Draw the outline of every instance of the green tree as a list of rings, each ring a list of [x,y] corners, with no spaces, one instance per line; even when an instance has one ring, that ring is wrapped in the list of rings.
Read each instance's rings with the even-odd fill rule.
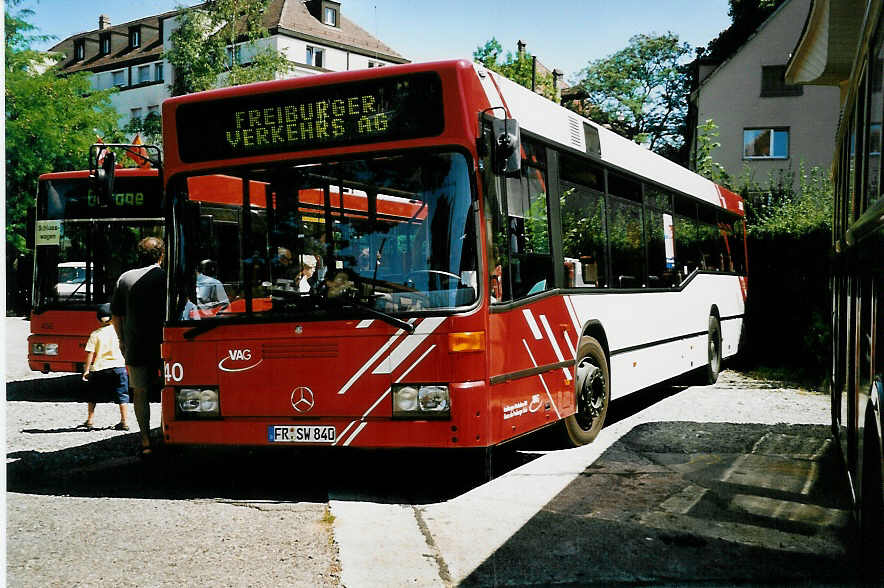
[[[21,0],[7,2],[5,21],[6,208],[6,237],[8,245],[20,251],[25,250],[26,212],[34,203],[38,175],[53,171],[82,169],[86,167],[89,147],[100,136],[117,136],[118,115],[111,105],[109,97],[114,90],[93,91],[88,73],[59,77],[56,65],[58,58],[32,49],[31,43],[48,37],[35,34],[36,28],[29,21],[34,12],[26,9],[16,9]]]
[[[553,101],[557,101],[557,98],[552,75],[541,71],[534,71],[535,67],[533,55],[526,51],[514,54],[508,51],[503,58],[503,46],[493,37],[483,45],[478,47],[473,53],[473,59],[486,67],[529,89],[532,87],[532,74],[534,78],[534,87],[540,94]]]
[[[693,169],[699,174],[723,186],[730,186],[731,178],[722,165],[714,160],[712,156],[713,151],[722,145],[716,140],[719,135],[717,124],[710,118],[697,127],[697,147],[694,156]]]
[[[163,54],[174,68],[174,79],[169,88],[173,96],[181,95],[217,87],[232,86],[272,79],[291,70],[292,65],[285,54],[270,47],[261,45],[260,40],[269,35],[262,21],[270,0],[210,0],[193,8],[179,7],[178,26],[171,34],[171,49]]]
[[[701,58],[719,62],[723,61],[731,56],[785,0],[729,0],[729,15],[732,20],[732,24],[709,43],[707,47],[698,51]]]
[[[162,124],[160,115],[155,112],[150,112],[143,118],[137,118],[131,119],[123,129],[127,135],[131,135],[140,134],[144,144],[162,145]]]
[[[684,159],[685,123],[687,114],[690,76],[685,60],[692,52],[691,47],[671,32],[664,35],[635,35],[629,41],[628,46],[607,57],[592,61],[581,71],[575,84],[584,90],[587,96],[572,107],[577,111],[598,123],[606,125],[622,135],[657,152],[677,160]]]

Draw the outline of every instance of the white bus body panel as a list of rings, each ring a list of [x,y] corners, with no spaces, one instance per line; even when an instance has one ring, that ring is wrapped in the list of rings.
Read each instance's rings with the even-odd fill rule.
[[[721,321],[723,357],[732,356],[737,352],[743,319],[744,305],[739,277],[730,275],[697,274],[682,291],[614,292],[607,294],[568,294],[568,302],[573,308],[581,329],[590,321],[598,321],[606,333],[610,352],[612,398],[617,398],[708,364],[708,318],[713,305],[717,308]]]

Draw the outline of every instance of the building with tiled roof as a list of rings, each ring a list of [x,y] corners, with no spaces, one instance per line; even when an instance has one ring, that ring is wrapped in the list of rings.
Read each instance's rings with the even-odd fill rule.
[[[699,125],[711,118],[718,127],[718,146],[711,155],[735,179],[749,172],[755,181],[763,185],[771,178],[793,178],[792,187],[797,190],[801,164],[827,168],[831,160],[831,147],[838,120],[839,90],[826,87],[807,87],[788,84],[784,78],[787,63],[797,43],[810,10],[811,0],[786,0],[721,64],[699,63],[699,84],[690,97],[695,106]],[[692,151],[696,152],[699,139],[697,128],[693,124]]]
[[[158,113],[161,102],[170,96],[169,87],[175,75],[172,66],[161,56],[171,47],[170,36],[176,26],[177,10],[114,25],[106,15],[99,16],[97,29],[72,35],[49,49],[64,56],[60,64],[61,74],[91,71],[93,87],[97,89],[119,88],[110,100],[120,115],[121,127],[134,118],[141,118],[153,112]],[[285,53],[294,66],[286,77],[297,77],[325,72],[354,70],[408,62],[403,56],[343,15],[341,2],[333,0],[271,0],[263,19],[270,36],[259,41],[260,46],[268,46]]]

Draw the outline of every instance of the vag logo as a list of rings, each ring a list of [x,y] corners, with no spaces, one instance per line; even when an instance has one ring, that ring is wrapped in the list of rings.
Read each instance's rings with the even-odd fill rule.
[[[222,357],[218,364],[219,369],[226,372],[239,372],[251,369],[262,363],[263,359],[259,359],[256,363],[251,363],[253,356],[251,349],[246,348],[244,349],[227,349],[227,355]],[[246,365],[241,364],[246,363]]]
[[[234,361],[239,360],[246,360],[246,361],[251,359],[251,349],[232,349],[228,351],[228,355],[230,359]]]

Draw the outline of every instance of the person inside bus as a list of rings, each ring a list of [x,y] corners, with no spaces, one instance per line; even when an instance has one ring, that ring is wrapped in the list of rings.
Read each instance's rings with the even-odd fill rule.
[[[205,259],[200,262],[196,277],[196,285],[197,303],[200,309],[211,309],[228,305],[229,299],[222,283],[215,276],[217,272],[217,267],[215,262],[210,259]]]
[[[492,251],[492,259],[490,265],[492,268],[490,278],[491,282],[490,287],[491,302],[494,303],[502,300],[503,296],[502,281],[502,266],[500,260],[500,254],[498,246],[494,244]]]
[[[308,254],[300,255],[300,271],[297,278],[298,291],[301,293],[309,293],[313,288],[313,283],[311,279],[314,275],[317,266],[316,257]]]
[[[128,431],[127,410],[129,381],[117,334],[111,324],[111,316],[110,304],[103,304],[98,307],[97,318],[100,326],[91,333],[85,347],[87,353],[82,380],[88,383],[87,420],[77,428],[90,431],[94,429],[94,414],[97,402],[105,401],[111,393],[115,403],[119,405],[120,421],[113,430]]]
[[[288,248],[281,246],[277,246],[277,255],[271,261],[271,267],[273,274],[274,283],[280,288],[288,290],[295,290],[294,286],[297,282],[299,271],[293,264],[293,257],[291,252]]]
[[[368,275],[372,272],[373,269],[371,263],[370,249],[367,245],[361,248],[357,257],[356,266],[357,271],[363,276]]]

